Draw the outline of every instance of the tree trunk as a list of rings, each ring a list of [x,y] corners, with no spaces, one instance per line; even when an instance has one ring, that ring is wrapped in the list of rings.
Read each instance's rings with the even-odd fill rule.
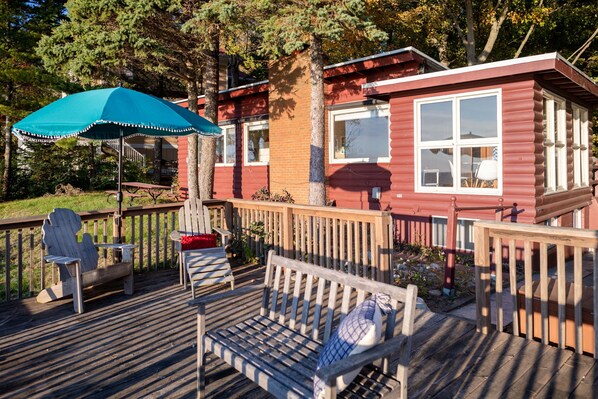
[[[216,28],[211,37],[210,49],[207,54],[207,58],[205,76],[205,117],[214,124],[218,124],[218,103],[219,81],[219,33]],[[203,137],[202,142],[199,179],[200,199],[212,199],[214,180],[214,173],[216,157],[216,137]]]
[[[487,59],[492,50],[495,43],[497,39],[502,25],[507,16],[510,6],[510,0],[506,0],[503,5],[500,11],[500,15],[497,19],[494,15],[493,20],[490,32],[484,48],[480,54],[477,58],[476,63],[484,63]]]
[[[198,134],[192,134],[188,136],[188,151],[187,158],[188,180],[187,184],[188,188],[188,198],[199,198],[198,171]],[[198,97],[198,89],[197,82],[187,82],[188,109],[195,113],[199,112],[197,103]]]
[[[153,164],[153,179],[155,184],[160,184],[161,178],[162,154],[163,142],[163,138],[158,137],[154,139]]]
[[[4,167],[2,189],[2,199],[6,201],[10,198],[11,184],[11,179],[12,175],[11,171],[12,157],[12,138],[11,129],[12,125],[10,117],[6,115],[4,130],[5,145],[4,156]]]
[[[475,65],[476,63],[475,45],[474,24],[472,4],[472,0],[465,0],[466,14],[466,21],[467,25],[466,40],[465,45],[466,49],[467,61],[468,65]]]
[[[311,96],[310,107],[311,125],[310,148],[309,191],[309,204],[323,206],[326,202],[325,175],[324,141],[325,139],[325,118],[324,95],[324,67],[322,43],[322,39],[317,35],[312,33],[310,36],[310,45],[309,49],[311,82]]]

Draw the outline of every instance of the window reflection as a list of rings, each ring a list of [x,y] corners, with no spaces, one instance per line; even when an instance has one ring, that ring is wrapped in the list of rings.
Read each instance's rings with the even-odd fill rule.
[[[421,104],[420,114],[421,112],[421,141],[429,141],[452,140],[453,136],[452,130],[453,126],[452,117],[452,101],[446,101],[442,102],[438,102],[425,104]]]
[[[452,161],[453,157],[453,148],[435,148],[433,149],[422,149],[420,153],[420,158],[422,167],[420,180],[422,186],[447,187],[453,187],[453,165]]]

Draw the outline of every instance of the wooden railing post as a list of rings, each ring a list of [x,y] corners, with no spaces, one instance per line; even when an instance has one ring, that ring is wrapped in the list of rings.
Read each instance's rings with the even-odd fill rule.
[[[282,212],[282,226],[283,238],[282,242],[283,246],[283,252],[285,257],[292,259],[294,258],[293,253],[293,216],[292,207],[287,205],[283,207]]]
[[[458,214],[456,203],[456,197],[452,196],[450,200],[451,200],[448,210],[447,230],[446,249],[445,274],[444,279],[443,294],[447,296],[453,296],[455,293],[455,273],[456,251],[457,214]]]
[[[222,227],[226,229],[226,230],[233,231],[233,205],[231,202],[227,201],[226,202],[224,206],[224,212],[225,226]]]
[[[501,222],[503,218],[503,198],[499,198],[498,201],[498,206],[495,215],[495,220]]]
[[[391,269],[390,271],[392,251],[393,246],[389,228],[391,224],[391,215],[383,215],[375,217],[375,232],[377,256],[377,271],[376,275],[379,282],[391,283]]]
[[[476,330],[484,334],[488,334],[491,329],[490,304],[490,292],[491,288],[490,279],[490,238],[489,229],[474,224],[475,260],[476,292],[476,319],[477,321]]]

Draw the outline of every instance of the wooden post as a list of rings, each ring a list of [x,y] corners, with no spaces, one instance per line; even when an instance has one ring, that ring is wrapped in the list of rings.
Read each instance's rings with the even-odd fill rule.
[[[284,256],[288,258],[293,259],[293,214],[291,206],[284,206],[283,208],[282,217],[283,243],[283,248]]]
[[[391,216],[387,214],[375,217],[375,232],[377,255],[377,280],[386,283],[391,283],[391,276],[392,274],[390,269],[392,252],[392,240],[388,230],[391,223]]]
[[[501,222],[503,217],[503,198],[499,198],[498,201],[498,207],[496,210],[495,216],[495,220]]]
[[[445,273],[443,290],[443,294],[447,296],[453,296],[455,293],[455,269],[456,247],[456,243],[457,217],[458,213],[456,205],[456,197],[452,196],[450,205],[448,210],[447,231],[447,237],[445,251],[446,256],[445,267]]]
[[[234,231],[233,222],[233,205],[230,201],[226,201],[225,205],[224,206],[224,212],[225,226],[222,227],[227,230],[232,232]]]
[[[481,227],[474,223],[475,260],[476,292],[476,319],[477,321],[476,330],[484,334],[488,334],[491,328],[490,307],[490,255],[489,248],[490,242],[489,229]]]

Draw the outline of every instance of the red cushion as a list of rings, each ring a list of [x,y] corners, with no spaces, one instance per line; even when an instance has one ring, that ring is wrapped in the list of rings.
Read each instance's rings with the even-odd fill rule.
[[[197,249],[213,248],[217,246],[217,234],[201,234],[199,235],[189,236],[185,236],[181,237],[181,245],[182,251]]]

